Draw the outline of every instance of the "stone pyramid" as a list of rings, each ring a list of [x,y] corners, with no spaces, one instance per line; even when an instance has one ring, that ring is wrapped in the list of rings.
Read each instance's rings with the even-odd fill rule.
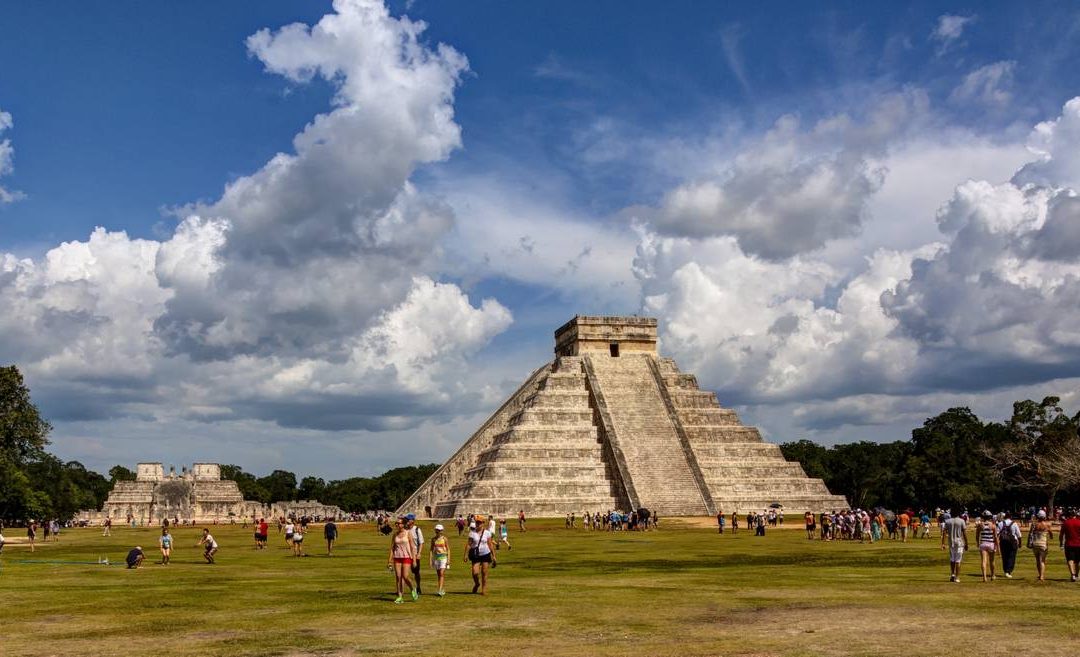
[[[523,385],[397,510],[427,517],[448,518],[471,513],[490,513],[513,517],[520,509],[532,517],[647,507],[662,516],[697,516],[760,510],[779,502],[787,514],[847,508],[847,500],[831,494],[820,479],[808,478],[798,463],[785,461],[777,445],[765,442],[756,428],[742,425],[735,411],[721,407],[714,393],[699,390],[695,376],[680,372],[673,360],[658,356],[656,318],[576,316],[555,332],[555,359],[534,371]]]

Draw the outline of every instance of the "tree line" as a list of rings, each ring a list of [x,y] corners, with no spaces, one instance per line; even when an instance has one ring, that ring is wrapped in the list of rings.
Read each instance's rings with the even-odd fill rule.
[[[1051,506],[1080,499],[1080,412],[1070,416],[1061,406],[1059,397],[1047,397],[1040,401],[1026,400],[1014,402],[1012,417],[1004,422],[983,422],[967,407],[950,408],[912,431],[911,440],[880,443],[865,441],[825,447],[805,439],[780,445],[785,458],[799,462],[809,476],[823,479],[832,493],[844,495],[853,507],[898,509],[910,506],[929,509],[936,507],[1014,509],[1029,506]]]
[[[52,428],[33,403],[22,376],[16,366],[0,367],[0,519],[6,523],[47,518],[71,519],[81,510],[100,509],[116,481],[134,480],[137,473],[121,465],[112,467],[106,476],[88,469],[77,461],[63,461],[47,451],[48,435]],[[395,468],[375,477],[357,477],[327,482],[320,478],[309,476],[298,480],[294,473],[278,469],[264,477],[257,477],[234,465],[222,465],[222,478],[236,481],[245,499],[265,503],[309,499],[335,505],[347,511],[395,509],[438,468],[437,464]]]

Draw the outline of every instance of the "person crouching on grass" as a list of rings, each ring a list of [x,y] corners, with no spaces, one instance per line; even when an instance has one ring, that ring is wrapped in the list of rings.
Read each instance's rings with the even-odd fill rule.
[[[439,524],[434,526],[435,535],[431,542],[430,551],[430,562],[437,575],[437,590],[436,595],[440,597],[445,596],[445,577],[446,571],[450,566],[450,551],[448,538],[443,534],[444,529],[443,525]]]
[[[400,519],[396,522],[391,542],[388,560],[388,568],[392,569],[395,575],[397,596],[393,603],[402,604],[405,586],[408,586],[411,596],[415,602],[418,598],[418,594],[409,575],[412,569],[412,565],[418,558],[412,538],[406,529],[404,521]]]
[[[137,546],[128,553],[125,559],[126,565],[128,569],[140,569],[145,558],[145,556],[141,546]]]
[[[207,528],[204,528],[202,537],[196,546],[204,546],[204,557],[208,564],[214,564],[215,562],[214,556],[218,550],[218,544]]]

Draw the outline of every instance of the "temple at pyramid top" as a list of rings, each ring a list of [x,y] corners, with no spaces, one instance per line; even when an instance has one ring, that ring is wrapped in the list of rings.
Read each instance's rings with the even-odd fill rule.
[[[451,517],[473,513],[542,516],[648,508],[662,515],[715,515],[718,511],[746,513],[781,504],[788,512],[846,509],[846,499],[830,494],[821,480],[808,478],[798,463],[785,461],[777,445],[763,441],[758,429],[743,425],[734,410],[721,407],[714,393],[700,390],[695,376],[681,372],[673,361],[658,354],[656,318],[578,315],[555,331],[555,359],[538,367],[469,439],[399,508],[399,513],[412,512],[429,517]]]
[[[612,356],[633,352],[656,354],[657,330],[658,321],[654,318],[609,316],[584,316],[578,315],[555,331],[555,356],[579,356],[586,352],[606,352]]]

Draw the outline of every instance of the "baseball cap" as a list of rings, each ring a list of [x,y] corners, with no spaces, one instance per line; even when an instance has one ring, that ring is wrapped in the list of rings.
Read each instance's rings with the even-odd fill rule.
[[[988,510],[984,510],[982,513],[982,517],[987,519],[992,518],[992,512]]]
[[[405,519],[407,520],[414,521],[416,518],[415,514],[411,513],[405,515]]]
[[[434,528],[436,530],[442,531],[444,528],[442,524],[436,524]]]
[[[1042,519],[1046,519],[1047,515],[1045,510],[1039,510],[1037,513],[1037,518]]]

